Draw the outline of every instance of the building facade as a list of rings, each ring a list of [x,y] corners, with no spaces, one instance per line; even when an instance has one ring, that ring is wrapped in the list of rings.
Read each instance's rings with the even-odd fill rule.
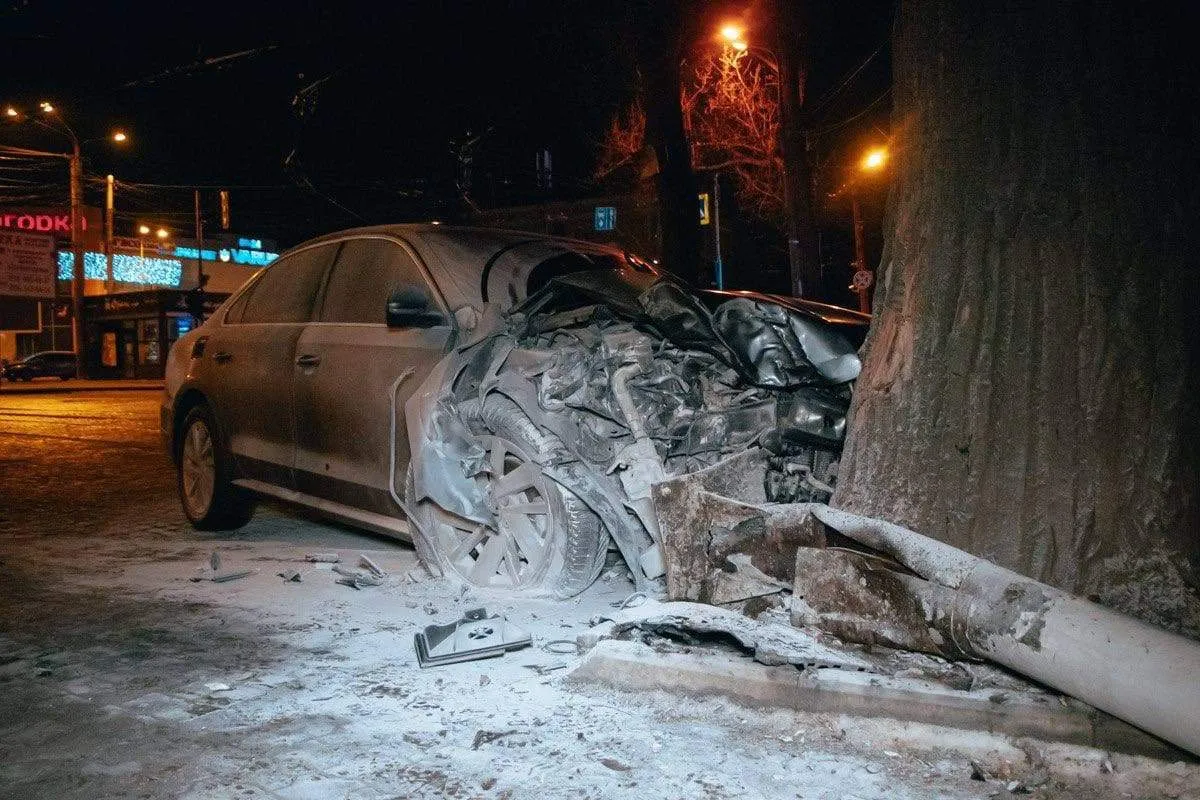
[[[113,237],[110,243],[103,239],[100,209],[85,210],[84,254],[83,359],[87,375],[98,378],[155,378],[163,375],[166,353],[172,343],[220,305],[227,297],[277,257],[275,244],[268,240],[222,233],[206,237],[202,245],[188,238]],[[44,350],[70,350],[72,346],[72,311],[71,292],[75,255],[71,247],[69,209],[0,209],[0,227],[54,236],[56,247],[54,296],[37,299],[0,297],[0,357],[11,360]]]

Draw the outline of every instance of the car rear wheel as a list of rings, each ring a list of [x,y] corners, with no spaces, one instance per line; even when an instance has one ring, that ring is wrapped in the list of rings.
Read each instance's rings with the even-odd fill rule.
[[[190,410],[183,423],[177,447],[177,487],[183,511],[194,527],[204,530],[230,530],[242,527],[249,521],[253,511],[252,502],[247,494],[232,484],[232,456],[219,436],[210,408],[205,405],[198,405]]]
[[[452,575],[474,585],[570,597],[586,589],[597,577],[605,559],[609,537],[598,517],[574,494],[544,474],[541,467],[560,447],[556,438],[540,430],[509,398],[493,394],[482,403],[463,406],[462,415],[485,451],[485,471],[475,477],[486,494],[494,522],[487,524],[465,519],[427,499],[415,504],[411,469],[407,489],[409,507],[417,516],[413,540],[423,561],[436,572]]]

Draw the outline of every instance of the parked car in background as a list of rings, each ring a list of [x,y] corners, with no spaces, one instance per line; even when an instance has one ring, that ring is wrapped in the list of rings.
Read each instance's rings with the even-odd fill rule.
[[[318,238],[289,251],[238,291],[202,325],[179,339],[168,355],[161,415],[163,438],[176,465],[182,510],[196,527],[235,529],[249,520],[255,495],[299,504],[360,527],[413,540],[427,568],[478,585],[572,596],[594,581],[613,542],[636,574],[655,578],[657,529],[649,509],[648,485],[658,478],[703,467],[728,454],[754,447],[770,453],[767,499],[782,502],[826,498],[833,482],[866,315],[819,304],[746,292],[698,292],[619,247],[524,233],[427,225],[395,225],[353,230]]]
[[[12,381],[30,381],[36,378],[56,378],[64,381],[76,375],[76,359],[74,353],[67,351],[46,351],[30,355],[5,367],[0,377]]]

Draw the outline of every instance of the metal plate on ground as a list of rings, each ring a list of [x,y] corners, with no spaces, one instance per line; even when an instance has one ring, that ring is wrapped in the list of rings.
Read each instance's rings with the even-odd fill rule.
[[[470,610],[458,621],[443,625],[430,625],[413,637],[419,665],[423,668],[500,656],[507,652],[528,646],[532,643],[531,634],[498,615],[488,616],[485,608]]]

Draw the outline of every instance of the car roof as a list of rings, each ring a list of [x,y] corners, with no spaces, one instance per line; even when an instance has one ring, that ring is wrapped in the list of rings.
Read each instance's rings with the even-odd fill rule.
[[[332,233],[303,243],[300,247],[356,236],[386,236],[399,239],[410,245],[427,265],[451,309],[491,301],[509,305],[525,298],[528,278],[534,268],[548,259],[567,252],[623,258],[627,252],[616,246],[526,232],[489,228],[412,223],[361,227]]]

